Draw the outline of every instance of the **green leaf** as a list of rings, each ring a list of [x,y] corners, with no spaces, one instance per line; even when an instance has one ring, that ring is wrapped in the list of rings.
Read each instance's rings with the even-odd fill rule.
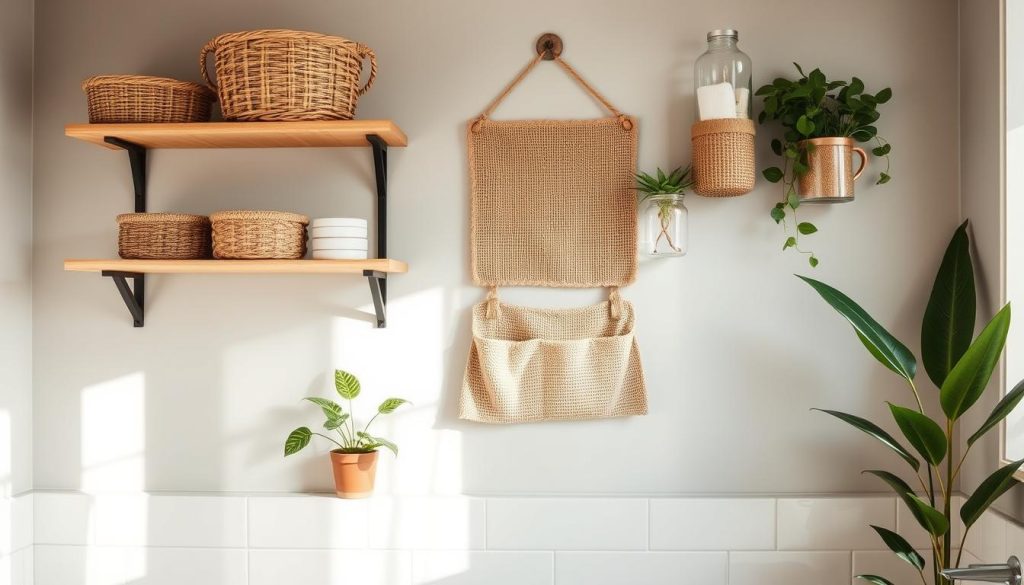
[[[288,456],[300,451],[308,445],[311,439],[312,431],[307,427],[299,427],[290,433],[286,440],[284,448],[284,455]]]
[[[809,235],[814,233],[818,231],[815,225],[809,222],[802,222],[797,225],[798,232],[803,235]]]
[[[338,393],[343,399],[351,400],[357,397],[360,392],[360,384],[358,380],[354,375],[342,370],[335,370],[335,385]]]
[[[783,246],[783,251],[791,247],[795,247],[797,242],[796,243],[796,238],[791,236],[786,239]]]
[[[333,401],[327,399],[316,397],[307,397],[303,399],[319,406],[328,420],[338,419],[343,413],[342,407]]]
[[[778,205],[771,210],[770,214],[777,224],[781,222],[785,217],[786,214],[783,208]]]
[[[815,268],[819,265],[819,261],[817,257],[812,254],[808,259],[809,263],[812,268]]]
[[[965,525],[965,529],[969,529],[981,516],[989,506],[1003,494],[1017,483],[1013,476],[1016,471],[1024,464],[1024,459],[1011,463],[997,470],[982,482],[971,496],[962,505],[960,515]]]
[[[924,315],[921,334],[921,355],[923,365],[929,377],[937,387],[941,387],[948,374],[970,346],[975,326],[976,299],[974,275],[967,231],[968,222],[964,221],[956,230],[947,247],[938,270]]]
[[[866,419],[839,411],[814,409],[831,415],[843,421],[873,437],[889,448],[902,458],[916,471],[920,469],[920,462],[904,447],[893,437],[883,429]]]
[[[769,181],[773,183],[777,183],[782,179],[784,175],[782,170],[777,167],[770,167],[765,169],[762,173],[765,178]]]
[[[923,458],[933,465],[938,465],[945,457],[947,449],[945,433],[939,425],[925,415],[913,410],[889,403],[889,406],[893,416],[904,435],[911,444]]]
[[[781,156],[783,150],[781,141],[778,139],[773,139],[770,144],[771,144],[771,148],[774,154]]]
[[[887,144],[872,149],[872,153],[876,156],[884,156],[888,154],[891,150],[891,145]]]
[[[797,275],[818,292],[821,297],[825,300],[851,324],[861,340],[875,358],[888,368],[908,380],[912,380],[916,373],[916,361],[909,349],[889,333],[858,305],[843,293],[819,281]]]
[[[925,565],[925,559],[901,536],[895,532],[879,526],[871,525],[871,528],[875,530],[879,535],[883,541],[898,557],[916,568],[920,571],[924,569]]]
[[[892,90],[889,88],[885,88],[879,92],[874,96],[878,104],[882,104],[887,102],[891,99],[892,95]]]
[[[863,81],[856,77],[853,77],[851,82],[849,86],[849,95],[856,95],[862,93],[864,89],[864,85]]]
[[[400,406],[408,402],[407,400],[400,398],[388,398],[379,405],[378,410],[379,414],[389,414],[395,411]]]
[[[886,579],[880,576],[867,574],[860,575],[856,575],[855,578],[864,580],[875,585],[893,585],[893,583]]]
[[[787,200],[786,202],[789,207],[793,209],[797,209],[800,205],[800,201],[798,195],[794,189],[790,188],[787,194]]]
[[[336,418],[329,418],[323,425],[326,430],[335,430],[342,427],[349,417],[349,414],[343,414]]]
[[[804,136],[809,136],[813,133],[815,129],[815,125],[812,121],[808,119],[806,115],[802,115],[797,121],[795,126],[798,132]]]
[[[886,173],[882,172],[881,174],[880,172],[880,177],[876,184],[880,184],[879,185],[888,183],[891,180],[891,176]]]
[[[382,446],[392,451],[396,457],[398,454],[398,447],[392,442],[380,437],[375,437],[364,432],[358,432],[357,435],[364,440],[370,443],[373,446],[370,448],[376,449],[377,447]]]
[[[1011,316],[1010,305],[1006,304],[995,316],[982,331],[951,370],[941,386],[940,395],[940,402],[944,412],[951,419],[956,420],[975,404],[985,390],[1004,347]]]
[[[806,77],[801,67],[798,63],[794,62],[793,63],[793,64],[801,76],[802,77]]]
[[[972,445],[987,432],[1012,412],[1024,396],[1024,380],[1022,380],[1008,393],[1000,400],[984,423],[981,426],[967,441],[968,445]]]
[[[886,482],[901,499],[921,526],[934,536],[942,536],[948,529],[948,522],[942,514],[927,503],[916,496],[911,488],[901,479],[890,472],[879,470],[868,470],[863,473],[872,474]]]

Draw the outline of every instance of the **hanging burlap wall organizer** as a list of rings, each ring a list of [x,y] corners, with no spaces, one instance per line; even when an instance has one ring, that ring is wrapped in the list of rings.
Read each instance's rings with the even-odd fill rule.
[[[636,122],[616,109],[559,56],[544,39],[538,43],[538,55],[468,127],[468,145],[471,180],[471,260],[474,282],[489,289],[486,300],[473,308],[473,338],[460,401],[460,418],[491,423],[513,423],[546,420],[579,420],[647,413],[646,392],[634,330],[634,309],[620,296],[618,287],[633,282],[637,269],[637,226],[634,184],[637,145]],[[510,92],[541,60],[553,60],[609,111],[612,116],[590,120],[490,120],[490,114]],[[498,300],[499,285],[585,288],[608,287],[609,301],[578,309],[539,309],[503,304]]]

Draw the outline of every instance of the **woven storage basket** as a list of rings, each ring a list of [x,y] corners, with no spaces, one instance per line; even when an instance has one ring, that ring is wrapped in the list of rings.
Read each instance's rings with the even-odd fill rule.
[[[364,45],[342,38],[307,32],[284,30],[258,30],[254,31],[222,34],[206,44],[201,51],[200,60],[202,76],[219,95],[224,118],[229,120],[266,121],[289,121],[353,119],[358,98],[370,88],[376,76],[377,64],[374,52]],[[214,53],[218,85],[212,84],[207,69],[207,57],[210,52]],[[368,57],[370,61],[370,71],[366,84],[359,88],[363,60]]]
[[[754,121],[746,119],[716,119],[702,121],[693,125],[691,130],[693,158],[694,188],[695,192],[701,195],[711,197],[724,197],[742,195],[752,191],[755,183]]]
[[[211,236],[210,221],[206,216],[168,213],[130,213],[116,216],[119,227],[118,244],[119,257],[127,259],[196,259],[209,258],[211,253]]]
[[[308,217],[292,213],[272,211],[223,211],[211,214],[213,249],[213,257],[221,259],[300,259],[306,254],[306,225],[310,222]]]
[[[89,78],[81,85],[87,96],[89,123],[150,123],[205,122],[210,120],[212,102],[216,99],[215,94],[200,84],[165,78],[133,75],[108,75]]]

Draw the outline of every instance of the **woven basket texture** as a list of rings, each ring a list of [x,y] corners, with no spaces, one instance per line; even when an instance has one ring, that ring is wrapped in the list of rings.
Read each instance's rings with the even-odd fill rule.
[[[205,122],[210,120],[212,102],[216,99],[215,94],[201,84],[157,77],[130,75],[109,75],[89,78],[81,85],[87,96],[89,123],[172,123]]]
[[[609,301],[578,309],[538,309],[502,304],[495,318],[486,318],[486,301],[473,308],[473,339],[460,400],[460,418],[489,423],[517,423],[547,420],[581,420],[647,414],[647,396],[634,329],[634,311],[631,303],[622,300],[620,319],[611,318]]]
[[[693,158],[694,190],[700,195],[711,197],[725,197],[743,195],[753,190],[755,183],[755,157],[754,144],[755,128],[752,120],[742,119],[718,119],[702,121],[694,124],[691,130]]]
[[[198,259],[209,258],[211,254],[211,232],[210,221],[206,216],[196,215],[164,213],[134,213],[117,215],[117,222],[119,227],[118,242],[119,257],[127,259]]]
[[[354,117],[358,98],[370,88],[376,76],[377,69],[376,56],[370,48],[347,39],[315,33],[287,30],[257,30],[244,32],[222,34],[208,42],[201,51],[200,62],[202,77],[220,97],[222,114],[226,120],[267,121],[349,120]],[[217,84],[212,83],[207,70],[207,58],[210,51],[214,53]],[[370,59],[370,72],[365,84],[360,88],[363,60]]]
[[[306,225],[310,222],[308,217],[292,213],[272,211],[224,211],[211,214],[213,250],[213,257],[221,259],[300,259],[306,255]]]

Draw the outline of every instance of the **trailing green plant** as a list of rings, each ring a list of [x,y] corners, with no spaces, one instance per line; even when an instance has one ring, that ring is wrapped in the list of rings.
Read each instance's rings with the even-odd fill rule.
[[[335,451],[343,453],[369,453],[383,447],[398,455],[398,446],[386,439],[369,434],[370,425],[381,415],[390,414],[408,401],[401,398],[387,398],[378,406],[377,411],[360,431],[351,414],[353,400],[360,395],[361,388],[359,380],[352,374],[342,370],[335,370],[334,376],[335,388],[339,397],[348,402],[348,413],[339,404],[329,399],[317,397],[306,397],[305,400],[317,405],[325,416],[324,431],[335,432],[338,438],[316,432],[305,426],[297,428],[289,434],[284,445],[284,455],[288,456],[300,451],[309,444],[313,435],[319,436],[337,445]]]
[[[976,297],[966,221],[955,232],[942,259],[923,318],[921,333],[921,357],[927,375],[937,389],[941,411],[936,418],[927,413],[915,381],[918,363],[911,351],[846,295],[824,283],[800,276],[830,305],[847,320],[870,354],[906,382],[913,400],[909,407],[888,403],[894,421],[913,451],[873,422],[851,414],[830,410],[822,411],[873,437],[909,466],[908,475],[917,481],[914,488],[894,473],[882,470],[865,470],[888,485],[931,538],[931,570],[934,584],[948,585],[952,582],[940,574],[942,568],[957,567],[970,529],[992,503],[1015,484],[1014,474],[1024,463],[1023,458],[995,471],[963,502],[959,514],[965,528],[959,543],[953,543],[951,535],[953,490],[962,467],[974,444],[1003,420],[1024,399],[1024,381],[1020,382],[997,403],[985,421],[963,441],[956,441],[963,416],[982,397],[1005,345],[1011,314],[1007,303],[974,338]],[[925,584],[926,560],[901,536],[885,527],[871,526],[890,550],[917,570]],[[891,585],[890,581],[878,575],[861,575],[857,577],[877,585]],[[953,561],[953,550],[961,551]]]
[[[678,252],[682,250],[675,245],[669,233],[670,228],[674,202],[671,196],[682,196],[688,188],[692,187],[695,182],[691,173],[691,165],[685,167],[678,167],[667,175],[659,166],[654,176],[641,172],[635,175],[636,184],[635,188],[642,202],[650,198],[655,198],[655,203],[658,207],[658,216],[660,224],[660,232],[652,247],[655,249],[663,237],[672,249]]]
[[[759,116],[759,123],[779,122],[783,129],[783,137],[771,140],[772,151],[783,158],[783,165],[764,168],[763,175],[769,182],[782,184],[782,200],[774,205],[770,212],[770,217],[784,228],[786,238],[782,250],[791,248],[807,256],[810,264],[814,268],[820,263],[812,251],[800,247],[800,236],[816,233],[818,228],[810,222],[800,222],[797,217],[800,200],[795,187],[797,179],[808,171],[807,158],[808,148],[801,144],[803,140],[824,137],[848,137],[862,143],[874,143],[871,153],[886,160],[886,170],[880,173],[877,184],[890,182],[890,144],[878,134],[875,124],[880,117],[877,106],[892,99],[892,90],[887,87],[874,94],[865,92],[865,82],[854,76],[851,81],[829,81],[823,72],[817,68],[805,75],[799,64],[793,63],[801,77],[796,80],[781,78],[759,88],[755,95],[763,97],[763,109]]]

